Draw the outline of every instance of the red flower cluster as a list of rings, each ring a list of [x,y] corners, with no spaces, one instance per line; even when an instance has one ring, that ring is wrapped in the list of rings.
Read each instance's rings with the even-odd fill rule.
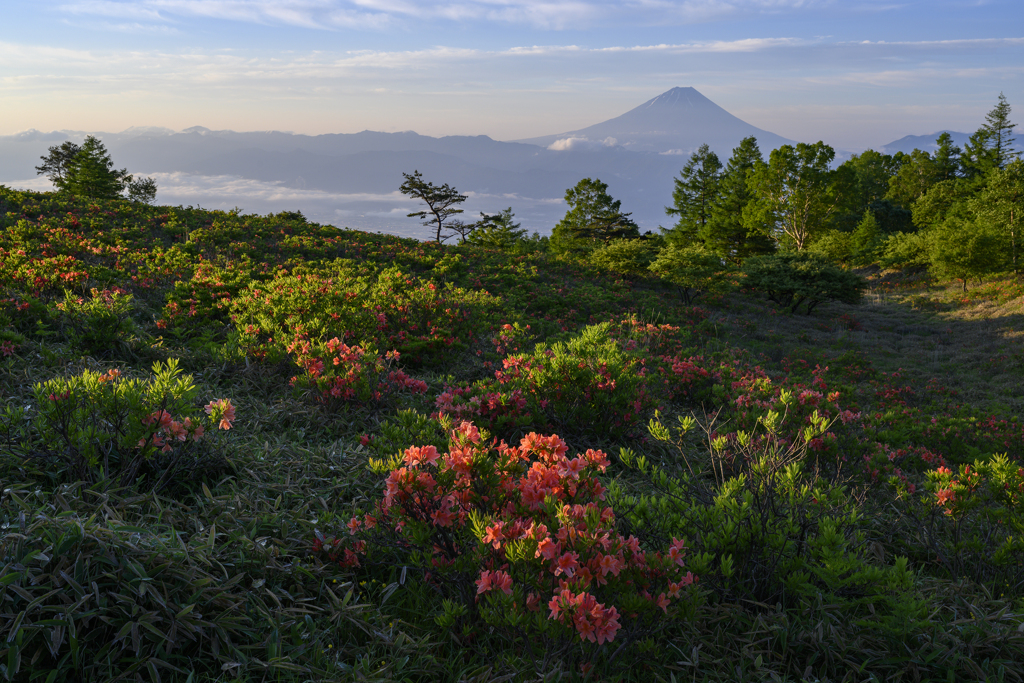
[[[611,464],[603,451],[593,450],[569,458],[566,443],[556,435],[527,434],[516,447],[503,442],[484,443],[477,426],[464,421],[452,432],[448,452],[443,454],[431,445],[406,449],[401,466],[388,473],[379,510],[383,515],[380,534],[397,533],[400,547],[419,548],[427,559],[429,572],[444,572],[460,554],[475,553],[481,570],[475,582],[478,599],[492,594],[512,596],[514,604],[536,612],[547,599],[551,619],[574,629],[581,639],[600,644],[612,641],[621,625],[618,609],[598,601],[602,592],[612,596],[631,592],[642,597],[649,615],[660,608],[667,615],[671,601],[680,597],[682,589],[697,579],[684,569],[685,543],[675,538],[665,553],[642,550],[639,538],[619,535],[613,510],[603,503],[606,488],[595,477]],[[370,525],[358,515],[347,524],[352,537]],[[352,560],[340,547],[332,549],[343,566],[352,566]],[[494,616],[504,609],[491,601],[480,608]],[[366,551],[366,544],[350,549],[356,553]]]

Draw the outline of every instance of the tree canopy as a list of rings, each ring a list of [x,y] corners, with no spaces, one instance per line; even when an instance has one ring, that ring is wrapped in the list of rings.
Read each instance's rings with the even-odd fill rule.
[[[751,229],[763,231],[768,236],[799,251],[805,250],[814,236],[824,229],[827,221],[839,207],[844,188],[836,181],[841,179],[840,174],[829,167],[835,156],[833,148],[820,141],[813,144],[798,143],[795,147],[786,144],[771,152],[768,162],[756,164],[748,179],[748,187],[756,198],[743,209],[744,223]]]

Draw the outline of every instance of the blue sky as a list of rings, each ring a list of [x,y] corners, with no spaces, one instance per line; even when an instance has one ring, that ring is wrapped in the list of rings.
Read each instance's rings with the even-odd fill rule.
[[[782,0],[458,0],[435,2],[407,0],[4,0],[0,36],[0,136],[29,129],[119,131],[132,126],[162,126],[177,130],[194,125],[239,130],[285,130],[304,133],[413,130],[427,135],[480,134],[507,140],[573,130],[616,116],[674,86],[693,86],[720,105],[754,125],[797,140],[823,140],[839,148],[858,149],[880,145],[907,134],[925,134],[944,128],[970,132],[977,128],[1002,91],[1024,121],[1024,4],[1017,0],[970,1]]]

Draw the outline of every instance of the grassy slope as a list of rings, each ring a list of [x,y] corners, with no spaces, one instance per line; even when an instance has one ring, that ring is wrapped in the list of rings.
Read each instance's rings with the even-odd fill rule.
[[[876,521],[861,551],[885,566],[896,555],[910,554],[927,617],[907,630],[843,604],[818,599],[767,605],[740,599],[708,577],[705,595],[689,619],[671,625],[654,638],[637,641],[614,665],[599,659],[605,677],[635,680],[863,680],[1022,679],[1024,655],[1020,569],[963,579],[915,544],[913,521],[855,463],[878,442],[899,449],[923,444],[955,461],[1002,450],[1021,460],[1021,435],[1007,428],[995,444],[978,421],[1011,421],[1021,407],[1020,300],[998,292],[965,304],[954,290],[876,277],[863,306],[821,305],[812,317],[782,315],[759,298],[733,293],[694,312],[657,281],[629,282],[541,255],[510,256],[316,228],[292,221],[185,210],[65,203],[47,196],[7,194],[5,200],[3,297],[57,301],[66,282],[82,294],[91,286],[122,286],[135,294],[135,329],[117,346],[89,353],[75,345],[56,314],[40,326],[10,314],[14,353],[0,361],[3,398],[10,405],[28,404],[32,383],[96,367],[145,376],[153,360],[177,357],[196,379],[202,399],[229,396],[240,415],[226,447],[227,465],[217,476],[158,494],[66,483],[52,462],[20,458],[9,441],[1,453],[2,576],[28,572],[39,585],[73,597],[80,615],[78,646],[107,658],[94,672],[184,681],[192,670],[199,680],[494,680],[502,676],[533,679],[567,670],[579,654],[556,657],[520,649],[485,628],[449,633],[432,623],[438,607],[428,589],[393,573],[352,575],[310,553],[316,529],[337,534],[353,509],[379,496],[381,479],[366,470],[367,457],[387,453],[359,443],[363,434],[383,440],[382,429],[401,407],[430,414],[434,397],[449,384],[489,377],[500,358],[486,340],[500,323],[529,324],[534,341],[568,339],[587,324],[635,317],[682,327],[674,353],[762,367],[778,383],[807,377],[813,365],[829,366],[828,384],[842,387],[844,404],[879,417],[838,447],[851,456],[848,485]],[[379,408],[354,404],[330,412],[290,390],[294,365],[256,362],[232,350],[230,318],[199,294],[218,288],[194,277],[201,261],[260,279],[262,262],[294,268],[341,257],[370,273],[393,264],[424,281],[489,291],[503,302],[477,321],[479,336],[408,369],[430,389]],[[643,420],[626,436],[600,436],[583,426],[560,425],[572,449],[628,447],[671,465],[672,455],[644,437]],[[42,625],[53,649],[26,648],[18,679],[75,664],[68,625]],[[37,285],[22,266],[10,267],[19,248],[32,260],[70,254],[87,276]],[[199,302],[199,323],[173,320],[164,306],[178,281],[177,300]],[[29,602],[9,588],[0,600],[0,612],[9,625]],[[668,414],[701,413],[700,400],[662,400]],[[954,436],[930,434],[925,423],[935,415],[958,426]],[[628,486],[644,485],[618,463],[611,473]],[[887,404],[880,391],[905,388],[903,404]],[[25,548],[49,549],[50,558],[25,560]],[[94,254],[92,247],[119,243],[125,252]],[[8,645],[0,660],[12,671],[16,649]],[[191,633],[170,645],[169,625]],[[181,610],[197,603],[198,622]],[[176,253],[153,259],[155,245]],[[714,397],[703,398],[706,410],[720,407]]]

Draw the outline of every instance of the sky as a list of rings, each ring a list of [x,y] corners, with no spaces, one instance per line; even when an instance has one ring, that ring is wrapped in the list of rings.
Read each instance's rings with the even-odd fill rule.
[[[1024,4],[1017,0],[680,0],[132,0],[2,0],[0,31],[0,136],[32,129],[118,132],[133,126],[289,131],[308,134],[414,130],[425,135],[486,135],[499,140],[513,140],[578,129],[614,117],[675,86],[691,86],[746,122],[795,140],[823,140],[841,150],[876,147],[903,136],[947,129],[970,132],[978,128],[1001,92],[1024,114]]]

